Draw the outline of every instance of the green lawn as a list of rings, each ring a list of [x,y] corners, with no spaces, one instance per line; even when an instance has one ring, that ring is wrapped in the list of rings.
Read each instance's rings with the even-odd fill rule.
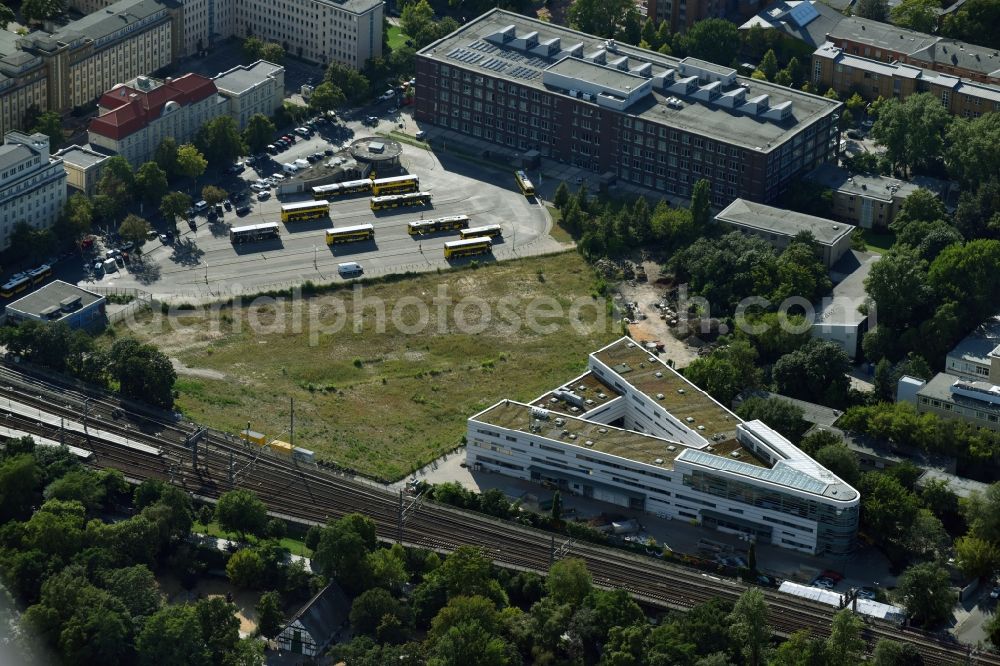
[[[574,242],[572,236],[563,228],[561,220],[561,211],[553,205],[545,205],[552,218],[553,224],[550,234],[554,239],[560,242],[567,243]]]
[[[238,535],[235,533],[227,532],[221,529],[218,523],[214,521],[206,525],[198,521],[194,521],[192,529],[193,533],[201,534],[236,541]],[[303,541],[294,539],[287,537],[280,539],[280,544],[288,549],[292,554],[307,557],[311,556],[311,552],[306,547]]]
[[[389,25],[387,32],[387,39],[390,49],[394,50],[404,46],[409,37],[398,25]]]
[[[882,253],[888,251],[895,241],[895,233],[890,231],[882,232],[877,232],[867,229],[863,231],[863,236],[867,249],[870,251]]]
[[[617,336],[614,323],[608,319],[604,303],[590,297],[596,275],[575,251],[486,265],[477,269],[425,274],[392,283],[366,284],[359,293],[344,289],[292,303],[224,311],[216,317],[190,317],[168,323],[152,312],[132,327],[132,334],[153,343],[191,369],[221,372],[221,376],[183,374],[177,384],[179,408],[194,421],[234,434],[247,425],[276,439],[287,439],[290,397],[295,399],[295,442],[324,458],[378,477],[396,480],[461,444],[468,417],[504,398],[530,400],[583,371],[588,353]],[[585,326],[574,326],[569,316],[543,318],[556,307],[566,313],[576,303]],[[541,303],[544,311],[533,328],[522,325]],[[494,316],[480,319],[484,303]]]

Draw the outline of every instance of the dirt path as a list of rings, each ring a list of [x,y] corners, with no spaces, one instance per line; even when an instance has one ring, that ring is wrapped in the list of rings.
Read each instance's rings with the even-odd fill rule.
[[[191,368],[186,366],[177,358],[171,357],[171,362],[174,369],[177,374],[187,376],[218,380],[226,380],[227,376],[223,373],[216,370],[205,368]]]
[[[634,302],[638,304],[638,311],[646,317],[629,325],[630,336],[639,341],[662,343],[664,348],[662,355],[665,359],[673,361],[674,367],[679,368],[685,367],[698,357],[697,349],[675,338],[666,322],[659,317],[661,311],[655,305],[663,301],[665,288],[655,283],[661,276],[659,264],[648,261],[643,263],[649,281],[641,283],[622,282],[619,286],[618,290],[623,302]]]

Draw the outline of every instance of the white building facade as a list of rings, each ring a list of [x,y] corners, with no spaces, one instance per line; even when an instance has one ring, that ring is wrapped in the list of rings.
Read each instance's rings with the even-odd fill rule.
[[[246,127],[250,118],[256,114],[261,114],[270,117],[282,106],[284,97],[284,67],[262,60],[247,66],[241,65],[219,74],[213,79],[220,95],[228,101],[228,112],[232,116],[238,127],[242,129]]]
[[[553,483],[566,491],[659,516],[689,521],[765,543],[813,554],[844,555],[852,550],[858,523],[859,493],[758,420],[746,423],[659,360],[625,337],[589,356],[589,371],[530,404],[503,401],[468,419],[467,465],[523,479]]]
[[[39,133],[29,135],[11,131],[4,136],[4,144],[0,148],[0,250],[9,248],[13,231],[16,225],[22,222],[37,230],[48,229],[54,225],[66,202],[66,173],[61,159],[49,155],[49,137]]]

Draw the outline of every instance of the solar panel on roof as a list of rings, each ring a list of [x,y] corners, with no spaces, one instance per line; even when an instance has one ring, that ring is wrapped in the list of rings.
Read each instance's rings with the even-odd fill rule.
[[[795,25],[801,28],[809,24],[810,22],[819,17],[819,13],[809,0],[805,0],[789,11],[789,18]]]

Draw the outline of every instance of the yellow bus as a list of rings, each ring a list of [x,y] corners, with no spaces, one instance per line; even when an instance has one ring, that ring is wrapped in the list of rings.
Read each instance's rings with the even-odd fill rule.
[[[419,178],[415,175],[400,176],[376,179],[372,183],[372,191],[375,196],[381,196],[387,194],[391,194],[415,192],[419,190]]]
[[[25,291],[31,283],[31,277],[25,274],[20,273],[15,275],[5,284],[0,289],[0,297],[9,298]]]
[[[326,241],[327,245],[332,245],[336,244],[370,240],[374,239],[374,227],[371,223],[332,229],[326,231]]]
[[[517,170],[515,173],[515,178],[518,186],[522,193],[527,197],[531,197],[535,196],[534,186],[528,177],[525,171],[521,170]]]
[[[247,242],[252,242],[267,239],[278,238],[280,234],[278,223],[265,223],[263,224],[252,225],[231,228],[229,233],[231,242],[235,244]]]
[[[487,237],[492,238],[503,235],[501,225],[495,224],[493,225],[489,225],[465,229],[460,232],[461,239],[466,239],[480,237]]]
[[[431,196],[429,192],[412,192],[414,193],[380,196],[371,198],[371,209],[374,211],[405,206],[422,206],[430,204]]]
[[[284,223],[302,221],[327,217],[329,214],[329,201],[325,200],[320,200],[316,201],[305,201],[281,205],[281,221]]]
[[[37,284],[52,276],[53,272],[51,266],[47,264],[43,264],[37,268],[33,269],[29,273],[33,283]]]
[[[408,223],[408,233],[413,236],[459,229],[466,229],[469,224],[469,217],[466,215],[458,215],[427,220],[412,221]]]
[[[468,256],[490,253],[492,249],[492,241],[488,238],[471,238],[468,239],[452,241],[444,243],[444,255],[446,259],[453,259]]]
[[[312,187],[312,194],[314,199],[318,200],[358,193],[369,193],[372,189],[372,179],[355,180]]]

